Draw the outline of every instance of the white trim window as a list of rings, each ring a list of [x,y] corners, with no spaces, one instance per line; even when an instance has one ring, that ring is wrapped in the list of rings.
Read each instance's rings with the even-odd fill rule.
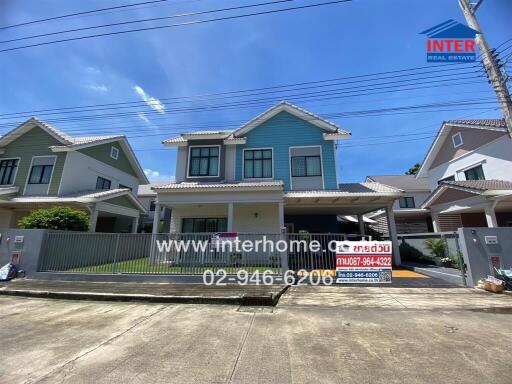
[[[292,177],[315,177],[322,176],[322,172],[321,155],[309,155],[305,156],[291,156],[292,173]]]
[[[257,148],[255,149],[243,149],[243,179],[273,179],[273,148]]]
[[[109,190],[111,187],[111,180],[98,176],[97,179],[96,186],[96,190]]]
[[[213,146],[189,146],[189,152],[188,171],[187,173],[188,177],[196,178],[205,177],[219,177],[220,149],[220,145],[215,145]]]
[[[463,141],[461,132],[458,132],[453,135],[452,136],[452,141],[454,148],[457,148],[463,145]]]
[[[113,146],[112,145],[110,153],[110,157],[115,160],[118,160],[119,154],[119,149]]]
[[[0,159],[0,185],[12,185],[14,182],[18,167],[19,162],[19,158],[14,158],[10,159]]]

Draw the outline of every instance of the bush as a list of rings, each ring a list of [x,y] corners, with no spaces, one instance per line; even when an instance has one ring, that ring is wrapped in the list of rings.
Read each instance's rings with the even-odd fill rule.
[[[431,238],[424,241],[425,247],[430,251],[432,256],[440,259],[446,256],[446,245],[444,239],[440,238],[436,239],[435,238]]]
[[[29,215],[22,218],[18,223],[19,227],[25,229],[46,229],[59,230],[82,231],[87,231],[89,227],[89,219],[86,213],[79,210],[67,207],[53,207],[51,208],[40,209],[32,211]]]

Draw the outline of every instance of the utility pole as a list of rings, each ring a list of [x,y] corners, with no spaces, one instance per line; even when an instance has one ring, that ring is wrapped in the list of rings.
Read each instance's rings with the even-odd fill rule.
[[[475,14],[477,9],[483,2],[483,0],[477,1],[475,5],[472,5],[469,0],[459,0],[459,4],[462,10],[469,27],[481,32],[475,36],[480,50],[484,66],[489,80],[493,86],[502,109],[507,129],[510,137],[512,138],[512,100],[499,64],[489,47],[482,30],[478,22]]]

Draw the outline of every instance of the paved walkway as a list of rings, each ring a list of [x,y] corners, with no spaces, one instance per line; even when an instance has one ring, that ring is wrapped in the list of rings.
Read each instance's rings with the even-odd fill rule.
[[[462,286],[463,282],[460,270],[438,266],[420,264],[416,263],[408,262],[403,265],[412,269],[417,272],[442,280],[448,283]]]
[[[235,306],[214,305],[131,303],[55,300],[0,296],[0,339],[3,343],[0,358],[0,381],[11,384],[26,383],[109,383],[212,383],[261,384],[358,383],[387,384],[477,383],[510,384],[512,369],[510,362],[511,328],[512,314],[494,313],[489,309],[496,307],[503,309],[512,305],[512,297],[464,289],[441,290],[425,289],[318,287],[297,287],[285,293],[277,307],[241,311]],[[399,301],[399,305],[384,304],[383,299]]]

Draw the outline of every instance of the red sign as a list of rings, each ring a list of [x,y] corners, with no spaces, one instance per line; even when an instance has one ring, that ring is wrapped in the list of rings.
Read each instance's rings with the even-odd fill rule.
[[[348,268],[352,267],[357,268],[363,267],[368,268],[392,268],[392,260],[391,256],[375,255],[336,255],[336,268]]]

